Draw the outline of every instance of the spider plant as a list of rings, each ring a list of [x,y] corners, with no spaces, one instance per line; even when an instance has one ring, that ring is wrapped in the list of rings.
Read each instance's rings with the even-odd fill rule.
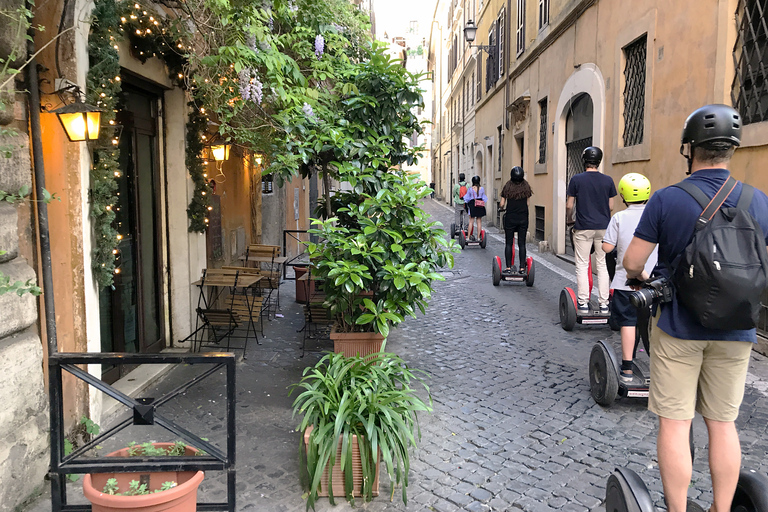
[[[418,411],[432,412],[432,402],[428,387],[424,381],[425,372],[410,368],[398,355],[381,352],[372,356],[360,357],[347,357],[339,353],[326,355],[313,367],[306,368],[300,382],[291,386],[291,394],[296,389],[302,390],[293,403],[293,414],[304,414],[297,431],[304,432],[309,426],[313,427],[306,447],[302,446],[302,453],[306,452],[306,460],[309,477],[309,491],[306,509],[314,508],[323,472],[328,466],[328,483],[330,503],[334,504],[331,467],[338,463],[344,478],[344,487],[347,500],[354,505],[352,470],[352,443],[355,435],[361,458],[363,488],[360,493],[365,501],[370,501],[379,450],[392,484],[392,497],[396,485],[402,485],[402,500],[407,505],[406,491],[410,466],[408,448],[416,445],[415,430],[420,440],[421,434],[416,415]],[[416,383],[426,391],[427,403],[418,396],[411,383]],[[336,460],[339,443],[341,443],[341,461]]]

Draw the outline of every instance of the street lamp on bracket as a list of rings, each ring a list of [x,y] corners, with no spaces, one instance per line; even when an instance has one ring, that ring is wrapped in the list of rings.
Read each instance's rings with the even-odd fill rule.
[[[465,40],[471,48],[477,48],[482,51],[486,51],[489,54],[494,47],[490,45],[475,45],[471,44],[476,40],[477,27],[473,20],[468,20],[465,26],[464,30],[464,34]]]

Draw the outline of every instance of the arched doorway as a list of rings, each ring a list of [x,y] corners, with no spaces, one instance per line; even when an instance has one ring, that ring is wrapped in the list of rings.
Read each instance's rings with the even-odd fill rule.
[[[550,239],[553,251],[557,254],[566,253],[566,235],[565,212],[567,183],[573,174],[569,174],[569,169],[573,169],[573,160],[569,159],[569,154],[577,152],[577,141],[589,137],[591,125],[591,140],[589,144],[604,148],[605,104],[605,82],[599,68],[593,63],[580,64],[577,71],[571,75],[564,85],[560,94],[554,118],[553,154],[553,195],[552,214],[546,218],[552,218],[552,234]],[[579,163],[582,149],[578,151]]]
[[[588,94],[584,93],[574,97],[569,103],[567,110],[565,134],[566,160],[566,192],[572,176],[584,171],[582,156],[584,149],[592,145],[593,137],[593,105],[592,100]],[[565,240],[565,252],[570,255],[574,254],[569,227]]]

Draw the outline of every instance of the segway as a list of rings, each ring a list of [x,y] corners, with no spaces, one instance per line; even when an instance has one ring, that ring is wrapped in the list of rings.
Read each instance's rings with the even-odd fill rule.
[[[502,281],[519,282],[525,282],[528,287],[533,287],[535,276],[535,264],[532,257],[528,256],[526,259],[526,267],[525,272],[519,272],[517,267],[512,267],[507,271],[502,265],[502,261],[499,256],[495,256],[492,261],[492,267],[493,285],[498,286]],[[515,247],[513,244],[512,257],[513,264],[515,260]]]
[[[486,248],[487,240],[486,231],[481,229],[480,234],[480,238],[470,241],[467,235],[467,231],[462,229],[459,233],[459,243],[462,250],[468,246],[478,246],[484,249]]]
[[[634,377],[632,383],[623,383],[619,377],[620,371],[620,361],[617,357],[610,342],[601,340],[594,345],[591,352],[589,363],[589,377],[591,394],[596,403],[602,406],[609,407],[618,397],[641,398],[647,398],[649,394],[650,379],[635,362],[638,348],[641,340],[647,354],[649,354],[650,320],[651,315],[650,308],[640,308],[638,312],[638,317],[633,355],[632,369]]]
[[[650,493],[641,478],[633,470],[626,468],[617,468],[609,478],[606,487],[606,493],[605,506],[606,512],[656,512]],[[731,507],[731,512],[768,512],[768,477],[749,470],[741,470]],[[703,512],[702,508],[689,500],[688,510],[699,510]]]
[[[589,303],[589,310],[586,314],[578,312],[577,303],[577,295],[573,288],[566,286],[561,292],[559,300],[559,312],[561,327],[567,331],[571,331],[576,323],[584,325],[600,325],[609,323],[610,315],[600,313],[598,308],[593,305],[591,300]],[[592,270],[590,259],[588,270],[590,295],[593,285]]]
[[[451,239],[455,239],[459,234],[459,233],[467,228],[466,223],[466,218],[467,214],[465,210],[459,216],[460,223],[457,227],[456,223],[450,223],[450,231]]]

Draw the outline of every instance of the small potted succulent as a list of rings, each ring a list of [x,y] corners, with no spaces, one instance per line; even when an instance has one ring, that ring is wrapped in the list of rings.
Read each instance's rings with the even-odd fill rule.
[[[301,453],[307,472],[307,509],[313,508],[319,496],[329,496],[332,505],[335,497],[343,496],[353,504],[355,496],[369,502],[378,492],[379,468],[381,459],[392,483],[392,496],[397,485],[402,485],[402,500],[407,504],[406,491],[410,466],[409,447],[416,447],[416,440],[421,435],[417,420],[417,412],[432,412],[432,402],[428,387],[424,381],[425,373],[411,368],[396,354],[381,352],[368,357],[347,357],[339,353],[327,354],[313,367],[305,368],[301,381],[290,389],[300,391],[293,404],[294,415],[303,415],[297,430],[303,433]],[[426,397],[417,395],[418,388]]]
[[[159,472],[124,473],[96,473],[84,475],[83,484],[83,495],[92,503],[92,512],[142,511],[195,512],[197,503],[197,490],[204,477],[203,471],[165,471]],[[197,455],[203,452],[181,442],[173,443],[156,443],[132,444],[128,447],[108,454],[109,457],[168,456]]]

